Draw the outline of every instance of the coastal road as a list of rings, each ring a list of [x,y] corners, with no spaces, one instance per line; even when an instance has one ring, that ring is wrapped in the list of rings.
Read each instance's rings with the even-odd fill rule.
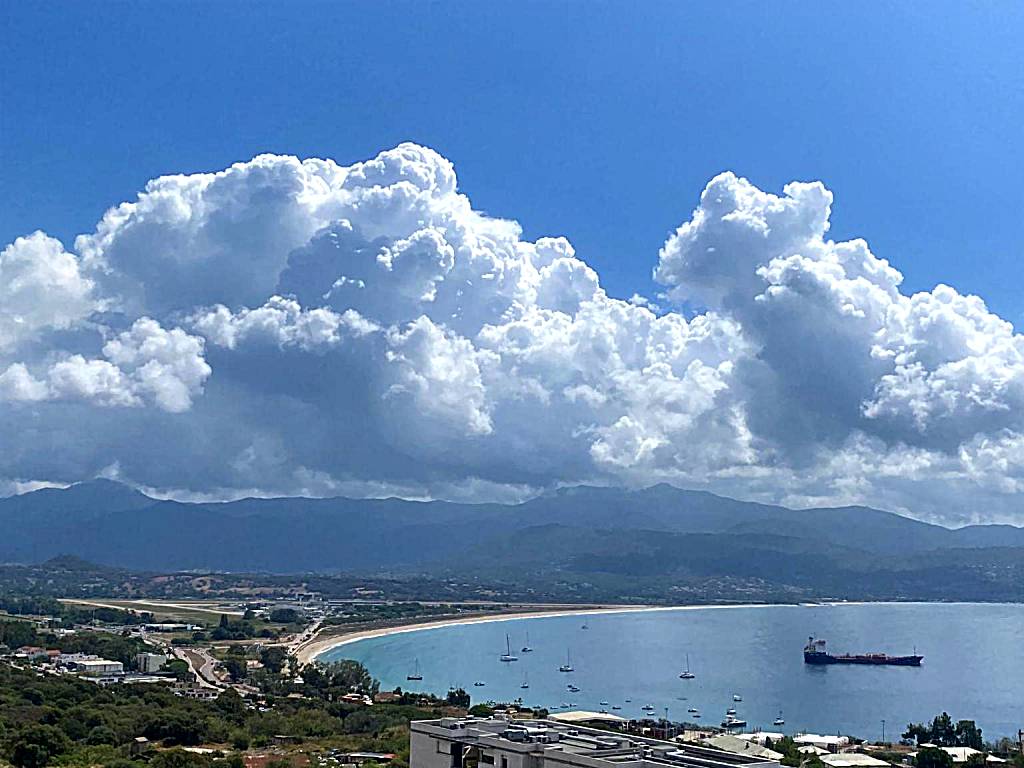
[[[205,651],[201,649],[194,649],[172,648],[172,652],[175,657],[186,662],[200,687],[209,688],[220,690],[224,688],[213,673],[217,661]]]

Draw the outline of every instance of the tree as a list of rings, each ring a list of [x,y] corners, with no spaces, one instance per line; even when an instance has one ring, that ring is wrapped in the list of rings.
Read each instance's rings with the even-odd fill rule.
[[[18,768],[42,768],[49,763],[51,759],[64,753],[68,750],[70,742],[61,730],[49,725],[32,725],[23,730],[13,744],[11,755],[11,763]]]
[[[219,622],[219,628],[227,630],[229,626],[229,620],[227,614],[221,614]]]
[[[785,736],[770,748],[782,754],[783,758],[780,761],[782,765],[789,766],[800,766],[803,756],[799,751],[797,746],[791,737]]]
[[[181,749],[172,749],[158,752],[150,760],[148,765],[152,768],[208,768],[211,761],[205,756],[188,752]]]
[[[948,713],[944,712],[940,715],[935,717],[932,724],[931,735],[931,741],[940,746],[956,746],[956,737],[955,728],[951,718]]]
[[[107,744],[112,745],[117,743],[117,737],[111,728],[103,725],[99,725],[90,730],[86,739],[86,743],[90,745],[102,745]]]
[[[902,735],[902,739],[909,741],[913,741],[917,744],[927,743],[931,737],[931,732],[930,728],[920,723],[909,723],[906,730]]]
[[[446,701],[449,705],[468,709],[471,704],[471,697],[464,689],[459,688],[457,689],[450,689],[447,694]]]
[[[243,730],[238,730],[233,732],[231,738],[231,743],[234,748],[241,751],[247,750],[250,745],[249,735]]]
[[[32,625],[23,621],[0,622],[0,643],[6,645],[10,648],[15,649],[27,645],[34,645],[37,639],[36,633]]]
[[[282,671],[287,658],[287,654],[286,650],[280,647],[263,648],[260,652],[260,660],[264,667],[269,671],[278,674]]]
[[[953,764],[952,757],[942,749],[933,747],[921,749],[918,753],[915,760],[916,768],[952,768]]]
[[[321,666],[323,673],[330,678],[330,687],[341,688],[346,692],[355,691],[370,694],[376,693],[379,688],[379,682],[374,680],[365,667],[359,662],[352,660],[342,660]],[[305,667],[301,673],[305,676]]]
[[[180,680],[190,679],[192,676],[188,663],[180,659],[170,659],[164,666],[164,670],[171,673],[176,678]]]
[[[228,657],[221,662],[221,666],[225,669],[233,681],[237,682],[246,678],[248,674],[248,670],[245,658],[232,657]]]
[[[219,694],[215,702],[217,709],[226,715],[236,718],[241,718],[245,712],[245,704],[239,693],[234,688],[228,688]]]
[[[959,720],[955,727],[955,738],[957,746],[968,747],[979,750],[984,750],[984,745],[981,729],[977,727],[973,720]]]
[[[204,740],[207,730],[207,721],[196,712],[185,710],[172,710],[163,713],[152,721],[144,731],[144,735],[151,739],[165,739],[172,743],[187,746],[194,746],[199,744]]]

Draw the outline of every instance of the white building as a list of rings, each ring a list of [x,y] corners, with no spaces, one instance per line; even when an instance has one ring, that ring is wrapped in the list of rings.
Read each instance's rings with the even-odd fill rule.
[[[88,677],[113,677],[123,675],[124,671],[122,662],[98,658],[92,659],[76,659],[65,662],[65,666],[70,670]]]
[[[852,752],[845,752],[843,753],[829,754],[821,755],[820,758],[823,763],[831,768],[890,768],[890,764],[884,761],[864,753]]]
[[[591,728],[550,720],[508,720],[499,718],[481,719],[466,717],[412,722],[410,739],[410,768],[464,768],[467,762],[478,762],[480,768],[632,768],[778,768],[779,763],[702,746],[664,741]]]
[[[173,694],[186,698],[200,700],[214,700],[220,695],[220,690],[215,688],[210,688],[194,685],[180,684],[174,686]]]
[[[839,751],[850,744],[850,737],[812,734],[807,733],[795,736],[793,740],[797,746],[811,746],[834,753]]]
[[[701,740],[702,744],[714,748],[737,754],[770,761],[780,761],[784,755],[766,747],[751,739],[745,739],[729,734],[724,733],[707,737]]]
[[[159,671],[168,662],[168,657],[162,654],[148,653],[140,653],[135,656],[136,667],[139,672],[146,674],[151,674]]]
[[[961,764],[966,763],[968,759],[976,755],[984,754],[977,750],[969,747],[936,747],[948,753],[952,759],[954,764]],[[1005,763],[1005,760],[992,755],[986,755],[985,759],[987,763]],[[925,744],[921,747],[933,747],[935,745]],[[913,752],[910,756],[917,757],[917,752]]]

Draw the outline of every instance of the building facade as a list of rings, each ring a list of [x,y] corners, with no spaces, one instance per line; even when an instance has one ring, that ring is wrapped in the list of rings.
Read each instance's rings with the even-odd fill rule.
[[[468,717],[412,722],[410,741],[410,768],[463,768],[468,763],[478,763],[481,768],[633,768],[777,768],[779,763],[752,756],[735,754],[703,746],[651,739],[548,720],[512,720],[501,718],[480,719]]]

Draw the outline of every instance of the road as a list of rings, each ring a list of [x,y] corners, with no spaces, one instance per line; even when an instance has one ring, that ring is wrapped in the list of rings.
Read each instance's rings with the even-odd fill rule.
[[[209,653],[202,649],[190,648],[171,647],[170,651],[174,657],[186,662],[191,673],[195,676],[196,682],[200,687],[221,690],[225,687],[217,678],[214,673],[217,662]]]

